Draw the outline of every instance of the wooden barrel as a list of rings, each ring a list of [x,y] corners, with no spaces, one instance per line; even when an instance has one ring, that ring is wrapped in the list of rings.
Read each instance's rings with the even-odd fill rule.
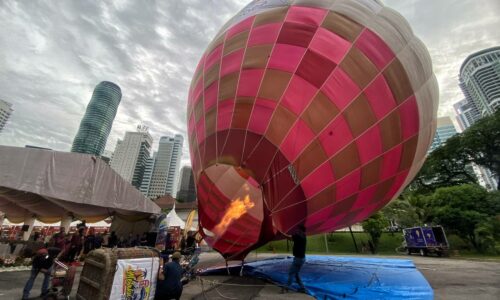
[[[92,251],[86,257],[84,266],[80,278],[79,286],[76,297],[77,300],[105,300],[109,299],[117,266],[117,260],[122,259],[147,258],[154,257],[159,257],[159,252],[151,248],[126,248],[110,249],[106,248]]]

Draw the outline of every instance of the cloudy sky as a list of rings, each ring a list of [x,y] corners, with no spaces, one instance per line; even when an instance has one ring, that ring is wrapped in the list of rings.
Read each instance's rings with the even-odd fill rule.
[[[8,125],[0,135],[0,144],[13,146],[36,145],[63,151],[69,150],[95,85],[103,80],[113,81],[121,87],[123,96],[106,149],[113,150],[118,139],[142,122],[148,125],[156,143],[160,136],[172,133],[186,134],[185,109],[188,86],[196,64],[206,46],[221,26],[249,1],[245,0],[169,0],[61,1],[20,1],[0,0],[0,98],[12,103],[15,110]],[[407,18],[416,33],[428,47],[432,57],[441,92],[440,116],[453,115],[452,104],[463,98],[457,84],[459,67],[467,55],[475,51],[500,44],[500,0],[384,0],[385,4],[397,10]],[[187,142],[182,163],[188,163]]]

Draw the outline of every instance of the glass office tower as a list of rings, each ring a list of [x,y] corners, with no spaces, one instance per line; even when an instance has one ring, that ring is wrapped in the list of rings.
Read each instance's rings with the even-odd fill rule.
[[[108,137],[122,96],[120,87],[112,82],[104,81],[96,86],[89,104],[80,125],[79,130],[74,140],[71,152],[91,154],[97,156],[101,156],[105,148]]]

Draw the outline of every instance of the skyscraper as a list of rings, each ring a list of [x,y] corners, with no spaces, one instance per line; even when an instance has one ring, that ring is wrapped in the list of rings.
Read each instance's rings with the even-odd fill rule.
[[[460,82],[459,84],[465,96],[466,99],[454,105],[455,109],[460,126],[464,130],[471,126],[484,116],[490,115],[500,108],[500,47],[493,47],[474,53],[467,57],[461,67],[459,77]],[[479,179],[479,183],[484,186],[489,190],[494,190],[497,185],[491,171],[486,168],[478,166],[473,167]]]
[[[71,152],[84,153],[101,156],[103,152],[119,105],[121,100],[121,90],[119,86],[111,82],[103,81],[96,86],[91,99],[87,107],[86,112],[81,122],[79,129],[72,146]]]
[[[147,196],[150,198],[154,198],[168,194],[174,197],[174,192],[177,186],[179,170],[182,152],[183,139],[183,135],[175,135],[175,137],[161,137],[159,144],[158,150],[154,159],[154,162],[149,162],[149,166],[153,165],[150,180],[146,176],[145,183],[141,186],[141,190],[144,194],[147,188]],[[146,181],[149,186],[150,187],[146,187]]]
[[[148,192],[150,187],[154,165],[155,160],[156,156],[156,152],[155,152],[152,157],[147,159],[146,162],[144,174],[140,189],[141,193],[145,196],[148,197]]]
[[[151,148],[153,140],[150,134],[148,133],[147,128],[138,126],[138,132],[126,132],[125,137],[123,141],[118,141],[110,164],[111,168],[127,181],[129,182],[138,189],[140,189],[146,168],[147,161],[150,156]]]
[[[184,166],[181,170],[180,177],[179,189],[177,193],[177,199],[181,202],[191,202],[196,200],[196,190],[193,177],[192,168],[188,166]]]
[[[0,99],[0,132],[2,131],[6,124],[9,118],[13,111],[12,106],[12,104]]]
[[[451,118],[447,117],[442,117],[437,119],[437,127],[435,135],[433,141],[429,150],[429,153],[441,146],[451,137],[456,134],[457,134],[457,132]]]
[[[470,116],[471,125],[476,122],[479,118],[493,114],[500,106],[500,47],[493,47],[475,53],[467,57],[461,67],[459,76],[460,86],[465,96],[468,107],[464,110],[470,109],[471,118]]]
[[[465,99],[453,105],[455,110],[457,120],[459,124],[461,130],[465,130],[480,119],[480,115],[476,107]]]

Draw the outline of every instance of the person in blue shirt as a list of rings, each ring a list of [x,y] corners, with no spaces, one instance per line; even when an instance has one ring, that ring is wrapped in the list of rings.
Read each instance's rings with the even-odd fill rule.
[[[183,285],[181,281],[183,275],[185,271],[180,265],[180,260],[182,256],[180,252],[175,252],[171,257],[173,262],[168,262],[164,264],[161,262],[158,276],[158,280],[156,289],[155,300],[163,300],[174,299],[179,300],[182,294],[183,289]]]

